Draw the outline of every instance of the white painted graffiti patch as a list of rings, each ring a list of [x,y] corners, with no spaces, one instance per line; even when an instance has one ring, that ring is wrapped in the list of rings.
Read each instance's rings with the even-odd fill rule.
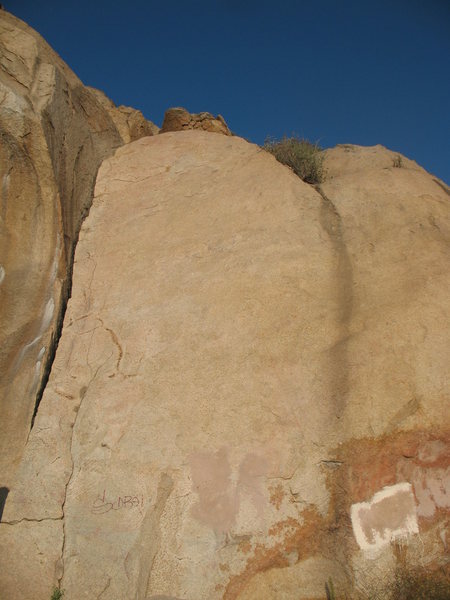
[[[354,535],[359,546],[363,551],[375,552],[388,545],[392,540],[410,535],[419,532],[418,526],[416,506],[411,484],[406,482],[385,487],[374,495],[371,501],[351,505],[351,517]]]

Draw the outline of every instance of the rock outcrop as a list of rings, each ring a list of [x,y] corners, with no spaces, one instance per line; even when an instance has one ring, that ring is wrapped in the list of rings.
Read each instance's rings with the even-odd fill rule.
[[[448,507],[449,432],[444,420],[448,403],[448,383],[444,378],[450,355],[442,327],[448,317],[448,191],[421,168],[403,158],[402,168],[393,167],[394,154],[382,148],[340,147],[326,152],[327,181],[318,189],[304,183],[267,153],[241,139],[190,131],[144,138],[118,149],[99,169],[92,208],[81,229],[73,273],[73,289],[52,371],[0,526],[3,563],[0,586],[6,598],[47,600],[53,585],[64,587],[67,600],[85,597],[204,600],[325,598],[325,584],[331,577],[336,593],[357,599],[389,581],[397,564],[427,564],[430,569],[445,563]]]
[[[40,36],[23,22],[2,10],[0,18],[0,177],[2,184],[2,211],[0,217],[0,289],[0,487],[9,488],[29,432],[35,406],[47,377],[67,297],[69,293],[73,252],[82,220],[89,210],[97,170],[102,160],[125,142],[138,137],[140,125],[135,128],[135,115],[130,115],[129,127],[110,116],[111,110],[105,110],[97,95],[88,90]],[[149,133],[146,125],[142,130],[143,136]]]
[[[128,143],[146,136],[155,135],[159,133],[159,129],[155,124],[148,120],[143,116],[142,112],[133,108],[121,105],[117,106],[100,90],[88,86],[89,91],[93,93],[99,102],[107,111],[114,123],[124,143]]]
[[[391,582],[409,569],[448,574],[448,517],[450,506],[450,430],[448,422],[449,306],[449,188],[410,160],[384,148],[342,145],[325,152],[326,179],[319,187],[306,184],[264,150],[231,135],[222,117],[170,108],[160,131],[133,108],[117,107],[100,91],[85,87],[37,33],[4,11],[0,12],[0,174],[2,185],[0,228],[0,597],[12,600],[48,600],[55,586],[65,590],[64,598],[216,600],[325,599],[333,596],[357,599],[396,597]]]
[[[185,108],[178,107],[176,108],[171,108],[166,111],[160,133],[189,130],[201,130],[215,133],[219,133],[230,136],[232,135],[224,119],[220,114],[216,117],[207,112],[203,112],[196,114],[189,113]]]

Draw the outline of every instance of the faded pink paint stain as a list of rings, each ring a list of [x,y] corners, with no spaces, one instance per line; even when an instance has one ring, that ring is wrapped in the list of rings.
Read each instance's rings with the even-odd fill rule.
[[[413,487],[417,503],[417,512],[419,517],[429,518],[433,517],[437,509],[450,509],[450,474],[449,445],[441,440],[431,440],[419,447],[416,461],[401,461],[398,468],[398,473],[410,481]]]
[[[267,503],[266,497],[262,488],[262,478],[268,473],[268,464],[265,458],[255,454],[248,454],[243,460],[240,465],[239,471],[238,490],[239,495],[246,495],[250,496],[251,500],[257,511],[258,516],[262,517],[264,513],[264,509]]]
[[[261,480],[267,472],[268,466],[265,458],[255,454],[247,454],[240,464],[238,480],[235,485],[231,480],[231,470],[226,449],[222,448],[216,452],[197,452],[190,457],[190,462],[193,484],[193,488],[198,495],[198,501],[192,508],[192,514],[198,520],[218,532],[224,533],[230,531],[235,523],[239,510],[241,501],[245,495],[250,498],[259,516],[263,515],[264,507],[267,503]]]
[[[195,518],[219,532],[228,532],[235,523],[238,507],[236,490],[230,490],[230,480],[231,472],[226,449],[222,448],[215,453],[205,452],[199,452],[191,456],[191,470],[194,490],[198,493],[199,501],[192,507],[192,513]]]
[[[410,480],[413,486],[418,505],[417,511],[419,516],[428,518],[433,516],[438,508],[446,509],[450,508],[450,468],[444,469],[436,468],[428,469],[417,466],[410,470]]]

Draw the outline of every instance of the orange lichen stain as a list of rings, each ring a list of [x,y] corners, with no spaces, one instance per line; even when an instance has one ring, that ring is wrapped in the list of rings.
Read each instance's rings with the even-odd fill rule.
[[[341,481],[348,492],[348,496],[352,503],[365,501],[385,486],[393,485],[401,481],[408,481],[408,472],[413,466],[434,467],[445,467],[449,465],[450,460],[450,432],[410,431],[388,435],[375,439],[352,440],[339,448],[338,458],[346,465],[346,469],[340,469],[341,474],[345,473],[345,483]]]
[[[324,520],[314,507],[305,510],[302,514],[303,522],[301,523],[291,517],[274,525],[269,531],[269,536],[282,538],[270,547],[260,544],[255,545],[253,556],[249,557],[243,571],[230,579],[223,596],[223,600],[235,600],[255,575],[269,570],[273,568],[282,568],[289,565],[288,556],[295,550],[298,556],[298,560],[302,560],[317,553],[320,544],[323,539],[322,533],[325,526]]]
[[[286,533],[288,529],[294,530],[298,527],[299,523],[294,518],[290,517],[286,519],[277,523],[269,529],[268,534],[273,537],[282,534],[283,532]]]
[[[302,511],[300,522],[293,518],[288,518],[272,525],[267,534],[272,538],[272,545],[256,544],[251,554],[251,543],[245,542],[245,553],[249,555],[242,571],[231,577],[222,596],[223,600],[236,600],[255,575],[277,568],[289,567],[288,557],[297,552],[297,563],[315,555],[332,556],[339,552],[341,560],[350,562],[352,553],[359,550],[351,532],[350,509],[352,504],[366,501],[384,487],[407,481],[414,485],[413,475],[417,476],[417,468],[421,469],[437,481],[437,475],[449,465],[450,443],[450,430],[429,430],[423,431],[394,432],[376,439],[352,439],[336,448],[334,459],[341,464],[339,469],[328,471],[327,485],[330,496],[330,507],[328,515],[322,517],[314,506]],[[433,520],[429,524],[420,519],[420,532],[424,531],[439,519],[441,524],[439,530],[441,534],[444,521],[443,499],[435,503]],[[278,508],[281,503],[276,486],[271,492],[270,502]],[[244,552],[244,544],[238,547]]]
[[[247,554],[251,551],[252,547],[252,546],[249,540],[244,540],[240,542],[238,546],[238,550],[245,554]]]
[[[337,524],[341,532],[345,531],[347,518],[352,504],[367,501],[385,487],[404,482],[410,483],[414,494],[420,533],[435,532],[436,544],[447,546],[442,534],[448,520],[449,494],[448,475],[450,471],[450,431],[446,429],[433,429],[392,433],[376,439],[351,439],[336,450],[336,457],[343,465],[335,474],[329,474],[328,485],[338,515]],[[351,538],[343,536],[342,540],[349,552],[351,550]]]
[[[270,488],[270,503],[275,506],[276,509],[279,510],[283,500],[286,495],[281,484],[278,484],[278,485]]]

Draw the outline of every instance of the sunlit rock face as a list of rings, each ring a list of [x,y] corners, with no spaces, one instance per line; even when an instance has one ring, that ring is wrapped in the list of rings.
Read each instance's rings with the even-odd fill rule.
[[[107,111],[114,123],[124,143],[128,143],[147,136],[155,135],[159,132],[159,128],[155,124],[148,120],[143,116],[142,112],[133,108],[121,105],[117,106],[100,90],[90,87],[86,88],[95,95],[94,96]]]
[[[0,174],[1,196],[0,237],[0,487],[10,488],[28,436],[35,407],[45,380],[66,298],[69,292],[72,256],[82,219],[87,214],[92,198],[96,174],[101,161],[124,142],[149,133],[136,111],[128,113],[119,131],[109,113],[99,100],[99,93],[90,92],[41,37],[23,22],[3,10],[0,14]]]
[[[177,131],[196,130],[200,130],[227,135],[233,135],[229,129],[224,119],[221,115],[214,117],[211,113],[205,112],[194,114],[190,113],[185,109],[181,107],[170,108],[166,111],[161,129],[159,133],[164,133]]]
[[[3,563],[0,586],[7,598],[48,600],[54,584],[65,589],[65,598],[218,599],[325,598],[330,578],[337,593],[355,597],[389,580],[400,558],[413,566],[427,556],[429,569],[443,563],[447,542],[444,526],[448,502],[449,437],[444,425],[447,402],[445,372],[449,359],[443,325],[448,307],[448,189],[410,160],[395,168],[396,155],[383,148],[339,147],[326,153],[327,178],[319,190],[307,185],[265,151],[240,139],[193,130],[143,138],[119,149],[99,169],[92,208],[82,227],[75,257],[72,291],[55,360],[0,526]]]

